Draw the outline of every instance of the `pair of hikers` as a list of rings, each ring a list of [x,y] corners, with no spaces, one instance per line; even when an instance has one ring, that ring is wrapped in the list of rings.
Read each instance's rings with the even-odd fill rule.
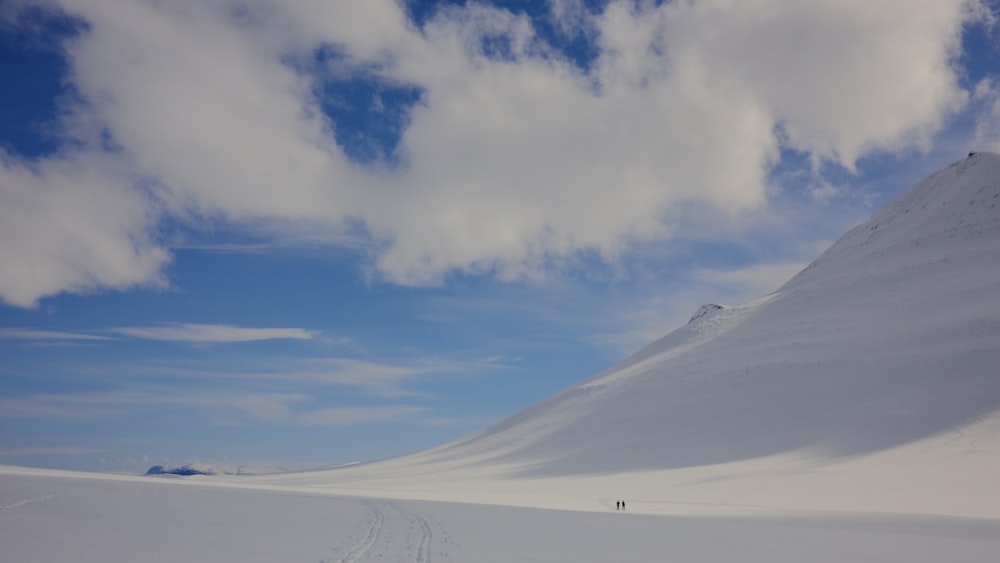
[[[625,510],[625,502],[624,500],[620,500],[616,502],[616,510]]]

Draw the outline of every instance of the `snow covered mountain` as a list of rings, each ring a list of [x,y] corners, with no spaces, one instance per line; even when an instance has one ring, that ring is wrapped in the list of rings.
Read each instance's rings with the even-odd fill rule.
[[[1000,407],[1000,206],[1000,155],[979,153],[937,173],[895,199],[869,221],[852,230],[803,271],[770,296],[739,307],[703,308],[691,321],[611,369],[441,452],[461,459],[468,452],[499,452],[498,459],[532,459],[532,472],[557,474],[656,469],[724,462],[809,447],[833,456],[853,455],[897,445],[965,424]]]
[[[1000,154],[976,153],[930,176],[889,203],[865,223],[852,230],[775,293],[738,307],[704,306],[686,324],[604,372],[463,440],[401,458],[336,470],[270,478],[271,482],[352,490],[387,487],[417,498],[435,489],[491,489],[510,495],[569,486],[567,478],[589,488],[616,488],[658,502],[742,502],[778,506],[813,495],[810,507],[980,514],[996,503],[1000,472],[1000,210]],[[913,487],[938,486],[943,500],[906,500]]]

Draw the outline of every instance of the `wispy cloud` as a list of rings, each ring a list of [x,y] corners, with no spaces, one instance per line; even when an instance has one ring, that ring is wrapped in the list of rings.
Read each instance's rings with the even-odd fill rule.
[[[143,387],[102,392],[63,394],[38,394],[14,397],[0,397],[0,418],[19,419],[85,419],[108,418],[136,413],[141,410],[157,407],[184,408],[198,409],[213,414],[233,414],[247,416],[255,420],[272,421],[286,419],[292,412],[292,405],[310,400],[309,396],[299,393],[253,393],[226,391],[184,391],[173,388]]]
[[[245,327],[221,324],[171,323],[163,325],[123,327],[115,327],[89,332],[82,332],[21,328],[0,328],[0,340],[18,340],[38,342],[106,341],[126,337],[140,339],[204,344],[246,342],[281,339],[310,340],[320,337],[320,332],[299,328]],[[343,344],[345,339],[328,339],[330,344]]]
[[[96,340],[109,340],[109,337],[95,334],[74,332],[43,330],[35,329],[13,328],[0,328],[0,339],[40,341],[73,341]]]
[[[191,410],[189,423],[220,425],[260,422],[298,426],[345,426],[370,423],[381,423],[413,418],[431,411],[430,407],[413,404],[383,404],[308,409],[316,401],[307,395],[298,393],[241,393],[210,391],[181,392],[164,388],[145,388],[140,389],[81,394],[44,394],[0,398],[0,418],[15,419],[93,419],[129,416],[160,407],[172,409],[171,416],[178,416],[178,408]],[[20,456],[45,454],[82,455],[98,451],[86,448],[18,448],[0,450],[0,456]]]
[[[457,359],[437,356],[419,356],[388,361],[374,361],[356,358],[334,357],[318,357],[256,356],[251,358],[241,357],[225,357],[195,362],[175,359],[148,360],[139,365],[131,364],[104,363],[58,367],[61,372],[69,370],[95,380],[112,381],[126,378],[133,381],[150,380],[181,382],[209,385],[213,382],[228,384],[235,382],[263,387],[293,388],[299,390],[336,386],[350,388],[370,397],[396,397],[424,395],[418,386],[428,378],[443,377],[476,377],[511,369],[512,365],[502,358]]]
[[[109,329],[110,332],[134,338],[153,340],[195,343],[228,343],[283,339],[311,340],[320,333],[300,328],[255,328],[216,324],[174,323],[155,326],[133,327],[118,327]]]
[[[355,388],[371,396],[391,397],[396,396],[411,396],[423,394],[413,389],[412,384],[421,377],[435,375],[460,375],[471,376],[510,368],[495,357],[478,360],[460,360],[432,357],[422,357],[396,363],[378,362],[346,358],[317,358],[303,360],[289,372],[265,374],[264,377],[277,377],[283,380],[310,383],[342,385]]]
[[[188,360],[165,360],[144,362],[140,365],[108,363],[67,367],[74,375],[90,381],[97,377],[112,389],[103,391],[39,393],[0,397],[0,420],[105,420],[144,416],[179,418],[187,423],[230,426],[262,423],[289,426],[338,426],[409,419],[432,410],[426,403],[434,394],[428,386],[447,378],[481,377],[510,367],[498,358],[458,359],[422,356],[390,362],[379,362],[360,359],[323,357],[309,358],[268,357],[209,359],[207,363]],[[370,405],[331,405],[331,388],[337,389],[336,399],[366,397]],[[409,398],[408,404],[396,404],[401,397]]]

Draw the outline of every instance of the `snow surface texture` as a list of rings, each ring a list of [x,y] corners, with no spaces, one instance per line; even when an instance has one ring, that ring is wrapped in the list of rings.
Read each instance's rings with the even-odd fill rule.
[[[742,306],[702,306],[690,322],[601,374],[463,440],[400,458],[319,471],[260,476],[122,477],[0,467],[0,560],[5,561],[530,561],[989,561],[1000,551],[1000,207],[1000,155],[979,153],[930,176],[849,233],[775,293]],[[627,513],[615,511],[618,499],[627,500]]]
[[[611,500],[602,513],[340,496],[232,488],[204,481],[105,475],[91,477],[63,472],[35,473],[0,466],[0,561],[22,563],[69,561],[84,563],[175,563],[179,561],[225,563],[325,563],[384,562],[453,563],[657,561],[782,563],[904,562],[909,563],[978,563],[995,560],[1000,548],[1000,527],[995,520],[858,514],[744,514],[709,518],[641,515],[617,512]]]

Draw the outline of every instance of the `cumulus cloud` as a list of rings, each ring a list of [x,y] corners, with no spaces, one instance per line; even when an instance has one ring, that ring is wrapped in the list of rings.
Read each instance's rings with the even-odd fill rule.
[[[82,100],[65,126],[77,138],[110,138],[115,150],[99,142],[33,163],[5,157],[0,170],[0,298],[13,305],[32,306],[44,295],[162,284],[169,251],[151,234],[165,219],[222,221],[271,233],[312,223],[328,234],[363,232],[370,242],[373,268],[385,280],[406,284],[435,284],[457,271],[494,274],[502,279],[530,278],[583,249],[613,261],[636,241],[665,240],[674,234],[663,220],[666,213],[692,201],[735,215],[766,203],[768,171],[787,147],[852,168],[860,155],[926,146],[948,117],[969,100],[953,69],[964,23],[982,13],[975,0],[821,1],[772,0],[667,2],[614,1],[597,14],[572,1],[551,2],[552,18],[567,33],[584,28],[598,55],[585,69],[551,46],[527,17],[477,3],[442,9],[419,29],[407,21],[403,7],[391,0],[351,3],[249,1],[47,0],[88,24],[66,47],[71,82]],[[359,78],[419,91],[419,102],[409,109],[392,162],[351,160],[335,139],[344,126],[324,114],[322,84]],[[327,64],[318,64],[317,52],[334,52]]]
[[[83,293],[107,288],[124,289],[140,286],[161,287],[167,285],[162,270],[170,259],[169,253],[156,242],[151,234],[157,217],[156,208],[142,192],[134,188],[124,165],[110,156],[92,152],[77,152],[29,163],[0,151],[0,299],[10,304],[25,307],[35,306],[39,298],[65,291]]]
[[[852,167],[859,156],[875,148],[893,150],[926,144],[943,119],[963,105],[967,95],[957,84],[953,64],[959,51],[963,21],[974,16],[978,2],[922,0],[915,2],[867,2],[860,0],[809,3],[760,0],[734,3],[721,0],[671,4],[661,9],[674,24],[664,36],[665,50],[676,53],[677,60],[707,69],[715,79],[733,84],[742,96],[749,96],[770,115],[791,147]]]

